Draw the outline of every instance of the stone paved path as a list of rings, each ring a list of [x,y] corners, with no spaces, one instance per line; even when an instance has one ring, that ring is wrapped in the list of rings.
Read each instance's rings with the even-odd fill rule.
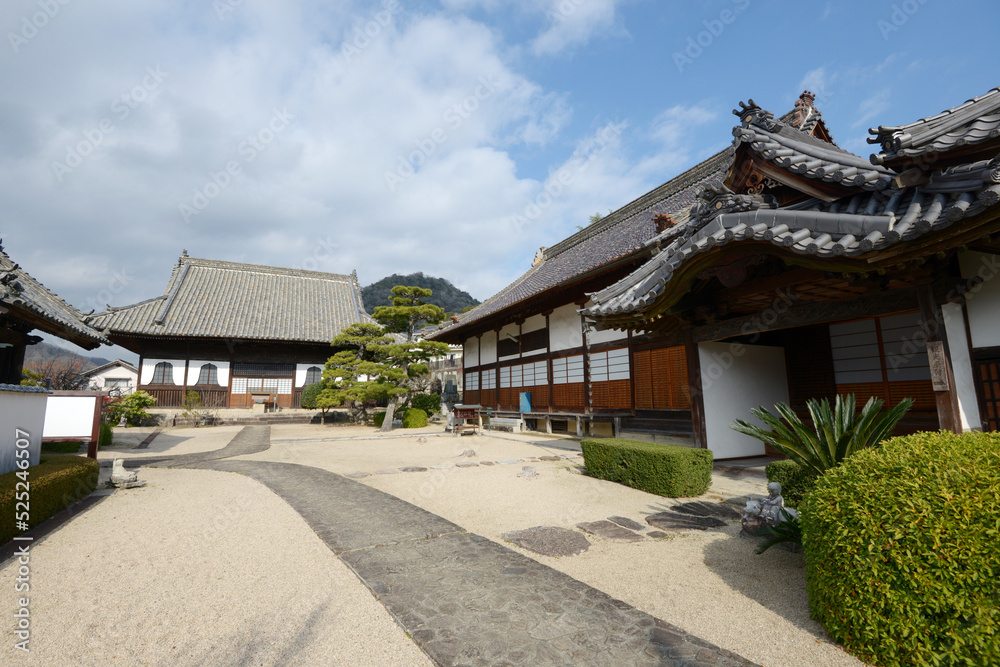
[[[264,483],[297,510],[324,541],[355,572],[424,651],[440,665],[457,666],[516,665],[711,665],[730,666],[750,664],[739,656],[708,643],[562,573],[489,540],[470,533],[443,518],[363,484],[315,467],[279,462],[222,460],[218,457],[185,463],[191,467],[240,473]]]

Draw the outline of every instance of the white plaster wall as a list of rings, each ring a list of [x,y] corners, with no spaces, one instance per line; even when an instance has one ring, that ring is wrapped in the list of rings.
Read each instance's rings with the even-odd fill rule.
[[[187,385],[192,385],[196,384],[200,374],[201,367],[205,364],[214,364],[217,368],[217,377],[219,385],[224,387],[228,385],[228,380],[229,362],[209,360],[189,360],[188,365]]]
[[[779,347],[740,345],[724,343],[699,343],[699,353],[704,397],[707,445],[717,459],[764,455],[764,443],[733,431],[728,427],[738,418],[754,422],[749,409],[762,406],[773,412],[775,403],[789,401],[785,367],[784,349]]]
[[[101,396],[48,396],[42,437],[47,438],[58,438],[90,440],[92,435],[95,413],[98,403],[103,400]]]
[[[522,334],[546,328],[545,315],[535,315],[526,319],[521,328]]]
[[[46,413],[48,392],[38,392],[4,391],[0,388],[0,475],[17,469],[16,443],[19,436],[28,440],[29,465],[37,465],[39,461]]]
[[[583,345],[583,340],[580,315],[577,311],[578,307],[574,304],[569,304],[554,310],[549,316],[550,326],[550,349],[554,351],[576,348]]]
[[[1000,256],[973,252],[960,253],[960,263],[963,279],[981,278],[984,282],[966,293],[966,298],[973,348],[992,347],[1000,346]]]
[[[141,371],[141,380],[140,384],[148,384],[152,379],[156,364],[164,361],[172,364],[173,368],[172,380],[173,384],[180,386],[184,385],[185,362],[183,359],[179,360],[175,359],[144,359]]]
[[[597,331],[589,330],[587,336],[588,345],[592,345],[600,343],[622,340],[626,340],[628,337],[628,331],[609,330]]]
[[[304,387],[307,374],[309,368],[316,367],[323,371],[325,364],[313,363],[309,363],[307,364],[297,364],[295,372],[295,387],[300,388]],[[222,380],[221,369],[220,367],[220,381]]]
[[[963,431],[981,430],[981,419],[975,385],[975,379],[965,326],[965,321],[961,304],[949,304],[942,305],[942,311],[955,379],[958,396],[960,415]]]
[[[497,362],[497,340],[495,331],[484,332],[481,338],[480,357],[479,361],[480,365],[485,365]]]
[[[475,367],[479,365],[479,340],[476,338],[470,338],[465,341],[463,348],[463,357],[465,366],[470,367]]]

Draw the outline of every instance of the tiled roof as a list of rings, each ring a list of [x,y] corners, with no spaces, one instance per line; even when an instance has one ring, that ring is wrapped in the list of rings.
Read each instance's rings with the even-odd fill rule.
[[[164,293],[159,297],[122,308],[112,308],[89,318],[90,324],[111,333],[152,336],[200,337],[313,342],[330,342],[344,328],[354,323],[372,321],[363,308],[357,275],[343,275],[195,258],[182,256],[175,267]]]
[[[48,326],[39,325],[38,328],[87,348],[93,348],[102,343],[111,344],[101,333],[85,323],[83,313],[59,297],[33,278],[17,264],[13,262],[0,245],[0,304],[29,312],[46,322]]]
[[[137,373],[138,369],[133,365],[120,359],[115,359],[115,360],[81,373],[81,375],[88,376],[92,376],[109,369],[113,367],[121,367]]]
[[[429,338],[433,339],[454,327],[462,327],[517,304],[528,298],[558,287],[580,276],[641,250],[657,232],[653,217],[658,214],[672,214],[679,226],[686,217],[677,213],[691,206],[695,200],[695,195],[705,184],[723,178],[731,160],[728,151],[722,151],[664,184],[615,211],[559,243],[544,250],[542,261],[497,294],[462,316],[459,322]]]
[[[933,116],[906,125],[896,126],[881,126],[868,132],[874,136],[868,138],[868,142],[881,144],[883,151],[870,157],[873,164],[891,164],[935,153],[939,153],[963,146],[976,144],[1000,137],[1000,87],[992,89],[983,95],[968,100],[962,104]]]
[[[762,109],[750,99],[749,104],[740,103],[743,109],[732,112],[741,118],[741,125],[733,128],[734,148],[745,143],[767,161],[783,170],[815,180],[874,190],[886,187],[894,173],[883,167],[872,165],[869,160],[853,154],[834,145],[811,136],[782,121],[774,119],[772,114]]]
[[[686,229],[689,208],[695,203],[697,193],[708,185],[723,180],[732,161],[732,148],[716,154],[551,247],[544,249],[540,262],[501,291],[472,310],[460,316],[459,321],[427,337],[433,339],[452,334],[457,330],[503,310],[515,307],[526,299],[558,288],[590,272],[644,250],[657,235],[654,215],[669,214],[677,224],[663,233],[665,237],[681,234]],[[822,123],[821,113],[812,107],[812,97],[807,91],[793,109],[778,120],[792,127],[800,126],[803,136]],[[816,140],[825,146],[832,144]]]
[[[720,186],[702,193],[702,202],[692,210],[692,218],[683,235],[651,240],[663,250],[630,275],[591,296],[595,304],[585,312],[596,319],[637,318],[658,301],[679,269],[696,256],[715,247],[746,241],[767,242],[795,253],[820,257],[852,257],[887,248],[944,229],[965,218],[976,215],[1000,203],[1000,161],[1000,157],[932,171],[925,183],[897,189],[877,189],[868,187],[872,179],[853,182],[861,191],[831,202],[815,198],[781,209],[764,196],[737,195]],[[886,185],[893,182],[894,172],[882,170],[889,176]],[[673,285],[671,293],[681,288]]]

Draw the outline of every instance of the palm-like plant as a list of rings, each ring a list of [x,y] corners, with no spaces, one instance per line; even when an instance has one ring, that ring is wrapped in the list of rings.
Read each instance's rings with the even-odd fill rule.
[[[856,412],[856,401],[853,394],[837,397],[832,412],[828,399],[806,401],[814,427],[810,431],[788,404],[780,403],[775,406],[780,418],[761,407],[751,409],[751,414],[764,423],[770,430],[740,419],[729,428],[762,441],[778,450],[807,470],[820,474],[838,464],[856,451],[875,446],[890,435],[895,427],[912,405],[912,399],[906,398],[892,409],[882,412],[883,400],[871,397],[860,412]]]

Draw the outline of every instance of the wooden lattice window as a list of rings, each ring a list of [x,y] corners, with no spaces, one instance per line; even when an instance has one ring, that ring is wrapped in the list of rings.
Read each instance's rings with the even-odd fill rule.
[[[199,376],[197,382],[198,385],[210,384],[217,385],[219,384],[218,379],[218,369],[216,365],[212,364],[203,364],[200,369]]]
[[[320,382],[322,378],[322,369],[316,366],[312,366],[306,370],[305,383],[306,386]]]
[[[689,388],[685,348],[681,346],[672,347],[638,351],[634,353],[635,387],[636,409],[672,410],[690,410]]]
[[[151,384],[173,384],[173,366],[171,363],[163,361],[156,364],[154,368]]]
[[[978,361],[978,374],[983,400],[983,413],[981,417],[983,428],[990,431],[1000,431],[1000,359],[990,359]]]

